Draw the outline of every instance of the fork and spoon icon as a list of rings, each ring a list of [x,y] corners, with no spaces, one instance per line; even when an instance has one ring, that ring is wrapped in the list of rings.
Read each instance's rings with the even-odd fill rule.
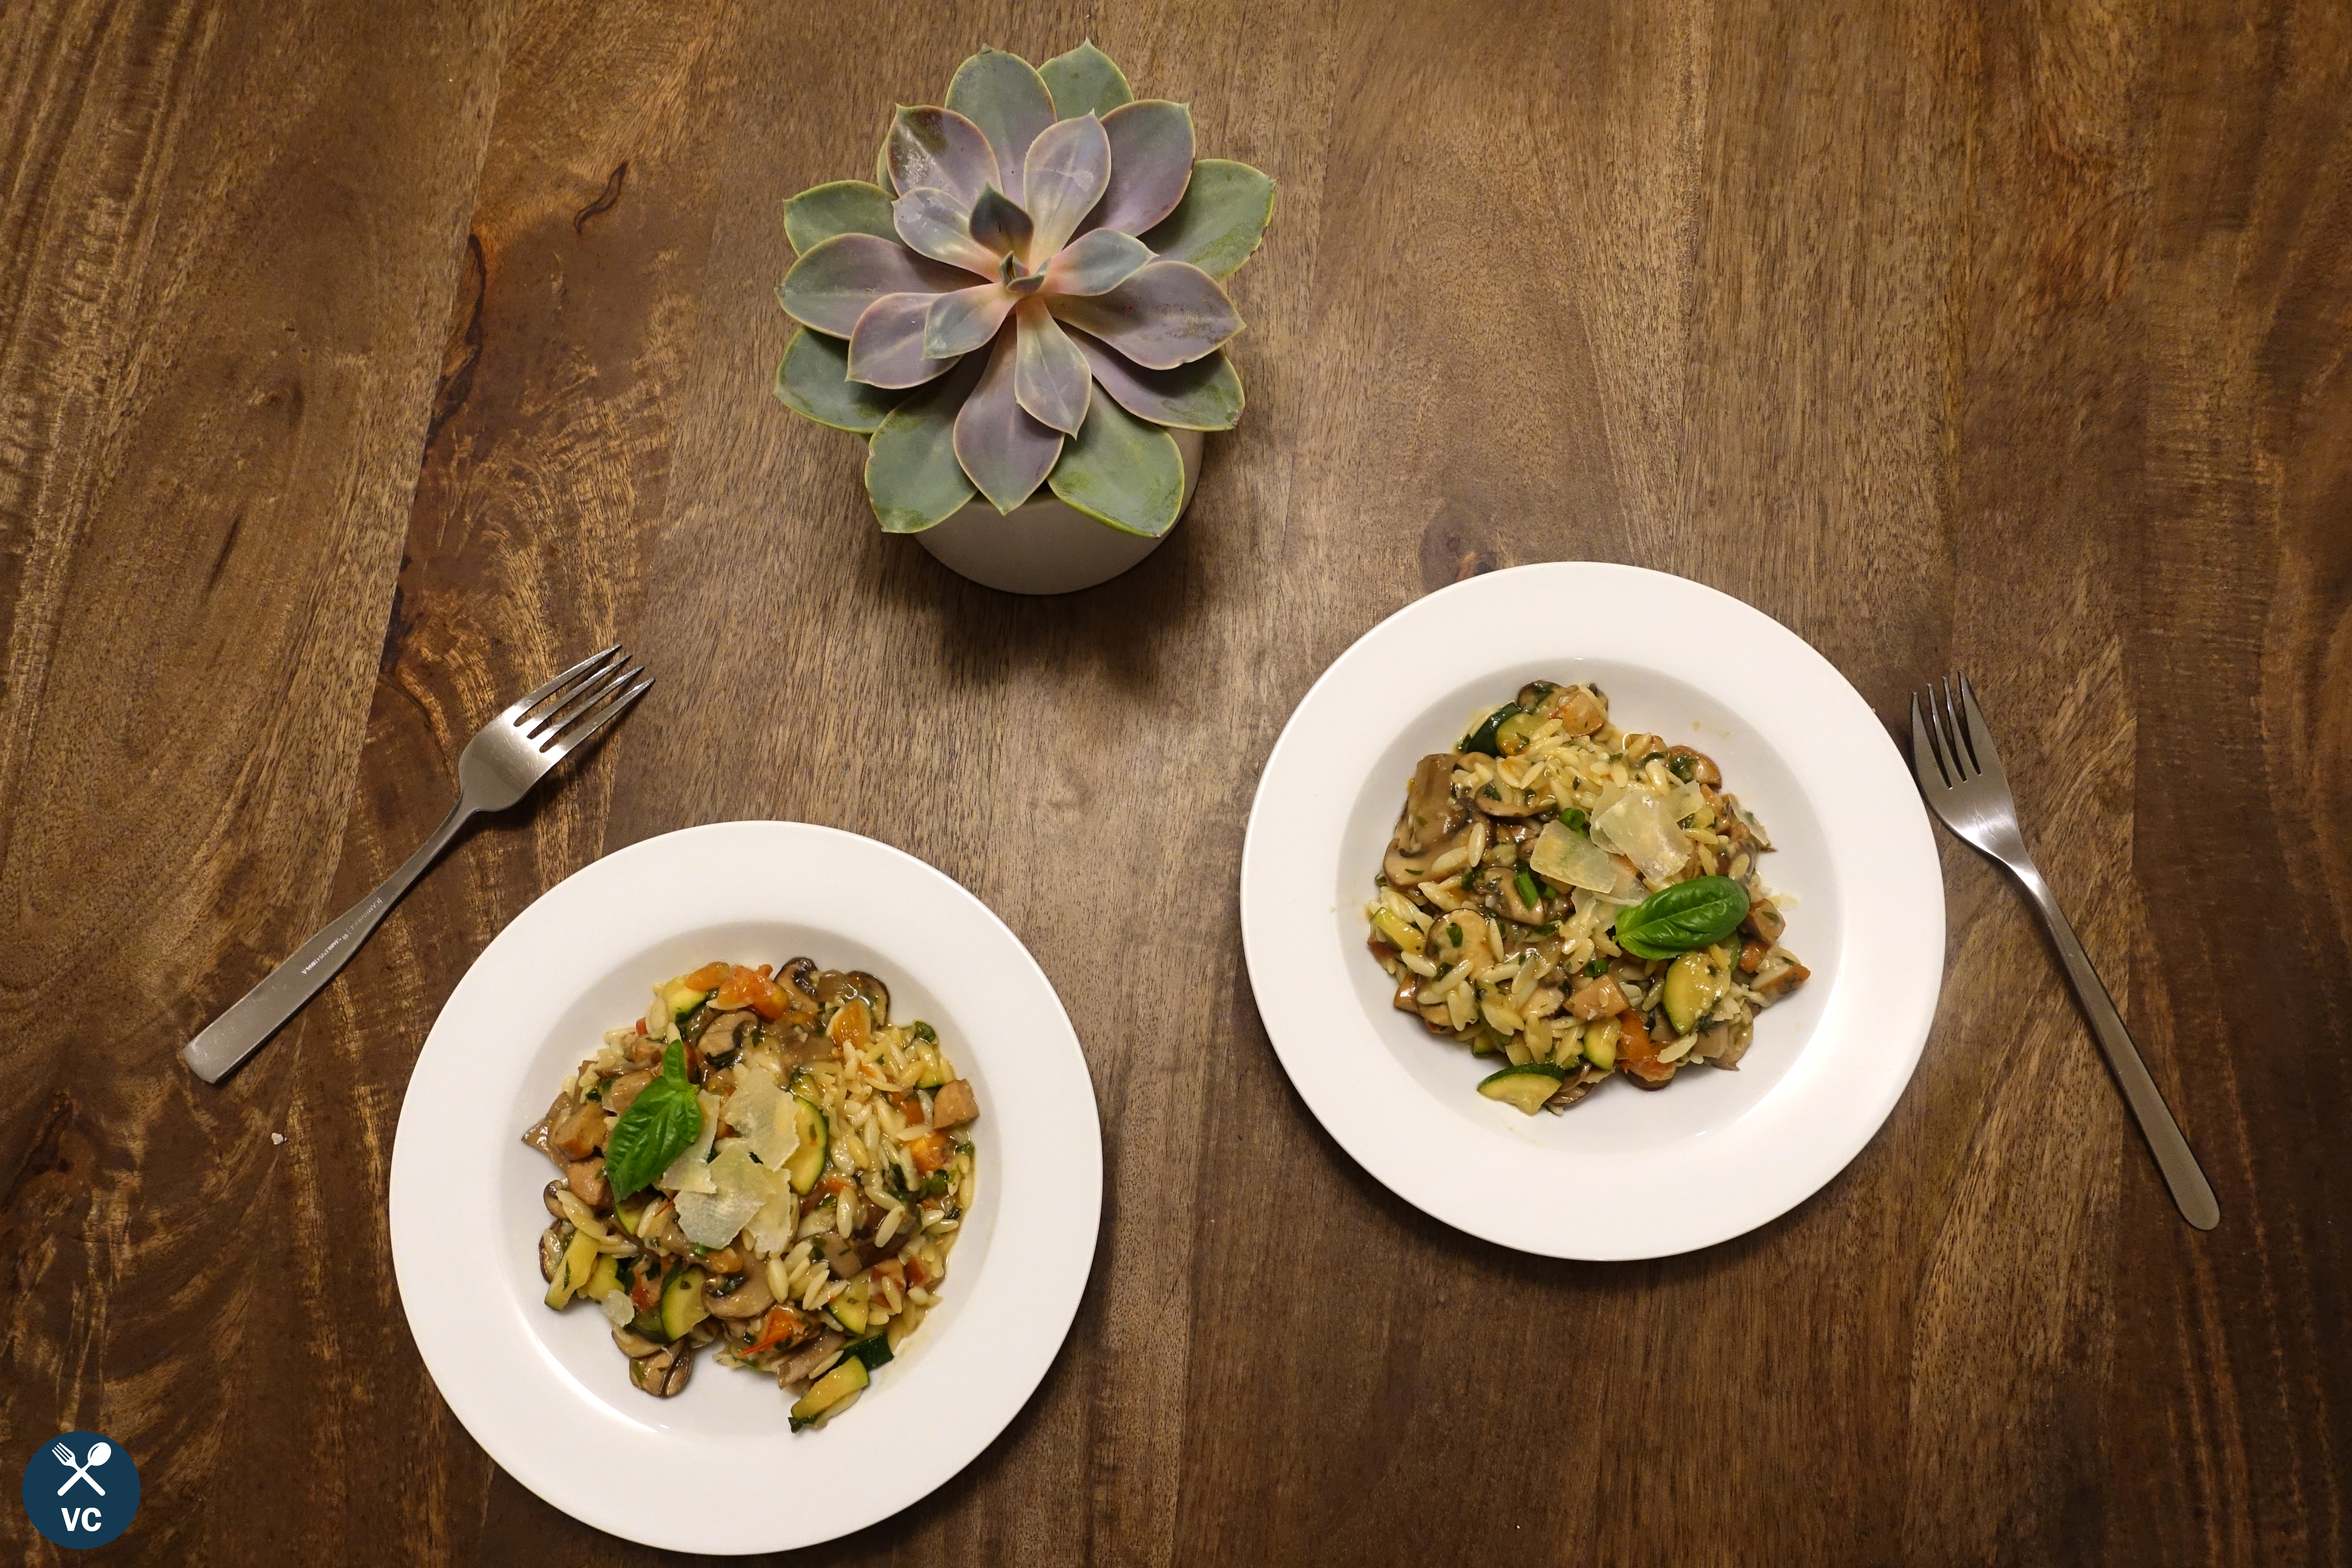
[[[108,1441],[100,1440],[90,1447],[85,1462],[78,1462],[69,1448],[61,1441],[53,1445],[51,1452],[56,1459],[73,1472],[57,1494],[61,1497],[78,1482],[86,1482],[102,1497],[106,1495],[104,1489],[89,1471],[105,1464],[112,1456],[112,1450]]]

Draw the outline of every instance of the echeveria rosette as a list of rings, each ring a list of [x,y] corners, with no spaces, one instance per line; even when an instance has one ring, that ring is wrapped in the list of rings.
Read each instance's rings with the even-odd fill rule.
[[[778,292],[785,311],[800,323],[777,375],[777,396],[809,419],[868,437],[866,486],[886,531],[927,529],[980,494],[1006,513],[1045,486],[1067,504],[1118,528],[1155,537],[1172,526],[1183,500],[1183,468],[1169,429],[1227,430],[1243,412],[1242,382],[1223,347],[1243,326],[1221,284],[1255,252],[1271,214],[1273,181],[1247,164],[1194,158],[1192,120],[1183,104],[1137,99],[1120,69],[1090,42],[1036,68],[1012,54],[985,48],[958,68],[942,106],[898,109],[878,157],[876,180],[820,184],[784,204],[786,234],[798,256]]]

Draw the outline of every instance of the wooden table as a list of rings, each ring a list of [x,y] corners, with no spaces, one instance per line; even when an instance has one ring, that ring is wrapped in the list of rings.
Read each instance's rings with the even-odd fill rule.
[[[418,1363],[389,1273],[385,1174],[406,1076],[435,1011],[491,935],[567,873],[648,834],[737,816],[834,823],[908,849],[973,888],[1037,953],[1085,1040],[1106,1124],[1108,1201],[1095,1277],[1059,1364],[1008,1433],[937,1496],[812,1558],[851,1563],[2344,1563],[2352,1508],[2345,1050],[2352,1011],[2352,33],[2338,5],[1811,5],[893,6],[24,0],[5,14],[0,243],[0,1387],[9,1469],[60,1428],[103,1429],[143,1468],[145,1509],[116,1560],[178,1563],[639,1562],[507,1479],[457,1426]],[[1721,586],[1810,638],[1892,722],[1912,685],[1963,666],[1994,706],[2033,841],[2221,1196],[2217,1232],[2180,1224],[2022,904],[1974,853],[1944,843],[1950,975],[1918,1075],[1876,1141],[1823,1193],[1763,1230],[1696,1256],[1614,1267],[1523,1258],[1441,1228],[1375,1186],[1304,1113],[1266,1044],[1242,975],[1234,889],[1249,791],[1282,721],[1319,669],[1377,618],[1463,574],[1560,557],[1636,561]],[[1236,284],[1251,406],[1168,546],[1107,588],[1045,601],[975,589],[871,524],[854,444],[776,405],[782,196],[866,168],[889,104],[929,99],[982,40],[1043,57],[1092,33],[1151,91],[1192,101],[1205,152],[1256,162],[1282,183],[1269,242]],[[612,740],[520,811],[461,840],[329,993],[226,1088],[193,1082],[175,1049],[432,827],[464,737],[510,695],[608,640],[638,648],[661,683]],[[5,1508],[0,1542],[58,1562]]]

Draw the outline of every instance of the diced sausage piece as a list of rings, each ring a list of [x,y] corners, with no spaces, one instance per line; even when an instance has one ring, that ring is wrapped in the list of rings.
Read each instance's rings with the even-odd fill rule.
[[[640,1071],[624,1074],[614,1081],[604,1095],[603,1103],[608,1111],[616,1115],[625,1113],[636,1098],[656,1075],[652,1071]]]
[[[1559,699],[1553,713],[1562,723],[1566,733],[1575,736],[1589,735],[1600,729],[1606,721],[1606,710],[1586,687],[1577,686],[1569,689]]]
[[[593,1208],[602,1208],[609,1197],[609,1186],[605,1174],[605,1161],[600,1156],[568,1165],[565,1170],[566,1184],[573,1194]]]
[[[1751,938],[1743,943],[1738,961],[1739,969],[1747,973],[1753,974],[1758,970],[1769,949],[1766,943]]]
[[[1622,1011],[1628,1007],[1628,999],[1613,977],[1604,977],[1573,993],[1569,1000],[1569,1010],[1579,1019],[1587,1021]]]
[[[979,1110],[973,1092],[966,1080],[957,1079],[943,1085],[934,1094],[932,1124],[934,1128],[943,1130],[967,1123],[976,1118]]]
[[[604,1107],[596,1102],[583,1101],[557,1119],[551,1130],[550,1142],[571,1161],[584,1160],[603,1146],[607,1132]]]
[[[1801,964],[1790,964],[1787,968],[1756,986],[1759,994],[1777,999],[1787,988],[1798,985],[1810,978],[1811,971]]]
[[[1742,923],[1744,927],[1769,944],[1777,943],[1785,930],[1785,919],[1769,900],[1753,902]]]

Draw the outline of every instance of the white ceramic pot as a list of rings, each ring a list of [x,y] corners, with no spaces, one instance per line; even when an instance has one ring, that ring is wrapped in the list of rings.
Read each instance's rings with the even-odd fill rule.
[[[1005,515],[978,497],[931,528],[914,536],[935,559],[966,579],[1000,591],[1034,595],[1059,594],[1095,586],[1136,566],[1168,537],[1148,538],[1118,530],[1070,507],[1042,486],[1035,497]],[[1202,445],[1201,432],[1171,429],[1184,467],[1185,486],[1179,523],[1196,488]]]

